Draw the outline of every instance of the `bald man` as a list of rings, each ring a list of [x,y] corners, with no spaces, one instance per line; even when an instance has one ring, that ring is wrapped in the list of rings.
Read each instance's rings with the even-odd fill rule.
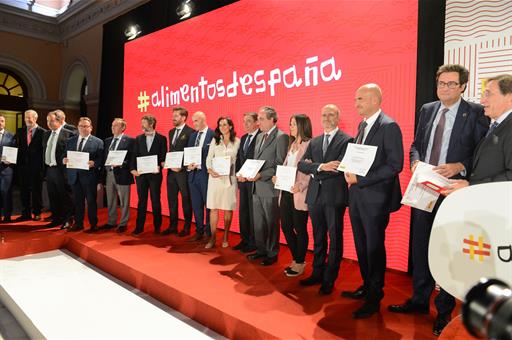
[[[202,153],[202,160],[200,165],[194,164],[188,165],[187,169],[188,173],[188,181],[196,227],[196,234],[194,239],[198,240],[205,235],[211,236],[209,217],[209,211],[206,207],[208,180],[208,174],[206,166],[206,158],[208,154],[210,144],[213,137],[213,131],[207,127],[206,115],[202,111],[198,111],[192,115],[193,126],[196,131],[191,134],[188,141],[188,147],[201,147]],[[190,230],[185,228],[179,234],[180,238],[190,234]]]
[[[367,84],[357,89],[355,97],[355,106],[358,113],[363,119],[359,126],[358,133],[355,140],[356,144],[372,145],[378,147],[375,159],[368,173],[364,177],[346,172],[345,178],[349,186],[349,212],[363,285],[352,292],[342,292],[343,297],[358,299],[364,299],[363,305],[353,313],[353,318],[367,318],[380,311],[380,302],[383,297],[384,275],[386,266],[385,237],[385,231],[389,221],[390,213],[399,210],[402,196],[398,176],[403,167],[404,155],[401,130],[396,122],[381,110],[382,94],[378,84]]]

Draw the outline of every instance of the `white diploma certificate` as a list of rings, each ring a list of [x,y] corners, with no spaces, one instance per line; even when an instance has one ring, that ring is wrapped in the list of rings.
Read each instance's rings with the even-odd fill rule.
[[[418,162],[414,173],[403,196],[401,203],[431,213],[439,197],[440,193],[420,183],[417,179],[429,173],[432,174],[436,173],[432,170],[435,166],[422,162]]]
[[[66,163],[67,168],[72,169],[76,169],[89,170],[89,153],[85,152],[71,151],[67,151],[67,165]]]
[[[230,175],[231,169],[231,157],[229,156],[223,156],[221,157],[214,157],[212,160],[212,168],[218,175],[222,176],[226,176]]]
[[[261,168],[264,164],[266,160],[264,160],[247,159],[242,166],[237,175],[246,178],[255,178]]]
[[[278,165],[276,171],[276,178],[275,189],[283,190],[286,191],[291,192],[291,188],[294,186],[296,177],[297,169],[296,167],[288,166],[282,166]]]
[[[153,155],[149,156],[137,157],[137,171],[141,174],[154,173],[158,173],[158,159],[157,155]]]
[[[202,151],[200,146],[196,147],[185,147],[184,149],[183,164],[186,166],[192,164],[201,165],[202,159]]]
[[[347,147],[346,152],[338,168],[338,171],[346,172],[365,177],[374,162],[377,150],[377,146],[349,143]]]
[[[122,165],[127,154],[127,150],[110,150],[108,154],[107,158],[105,162],[105,166],[120,166]]]
[[[168,152],[165,159],[164,168],[168,169],[171,168],[181,168],[182,166],[183,156],[184,152],[182,151],[177,151],[175,152]]]
[[[1,160],[4,161],[8,162],[12,164],[16,164],[17,160],[17,158],[18,148],[15,147],[3,146],[3,151],[1,156]]]

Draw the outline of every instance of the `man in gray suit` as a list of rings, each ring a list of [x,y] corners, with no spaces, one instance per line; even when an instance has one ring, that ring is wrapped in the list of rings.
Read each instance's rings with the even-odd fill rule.
[[[261,265],[268,266],[276,263],[279,250],[279,230],[278,197],[279,191],[275,189],[271,179],[275,175],[277,165],[282,165],[286,156],[289,141],[288,136],[282,131],[277,128],[276,124],[278,119],[277,114],[274,108],[267,106],[263,106],[258,112],[258,120],[260,127],[261,133],[257,136],[255,145],[254,158],[260,160],[266,160],[259,173],[253,178],[247,179],[253,183],[253,204],[255,241],[257,250],[256,253],[250,254],[246,257],[250,260],[262,259]]]

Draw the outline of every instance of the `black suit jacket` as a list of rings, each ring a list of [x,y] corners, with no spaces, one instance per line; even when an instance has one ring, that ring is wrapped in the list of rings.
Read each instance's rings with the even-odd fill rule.
[[[336,172],[318,171],[319,164],[337,160],[341,160],[345,153],[348,143],[353,141],[352,137],[339,130],[333,138],[332,136],[324,158],[322,150],[324,135],[313,138],[309,144],[303,157],[298,164],[298,170],[306,174],[312,174],[313,176],[310,180],[306,197],[306,202],[308,205],[317,204],[336,206],[348,205],[348,194],[346,181],[342,172]]]
[[[247,159],[253,159],[254,157],[255,144],[256,138],[261,131],[258,130],[252,139],[247,151],[248,152],[244,154],[244,150],[243,149],[248,136],[248,134],[246,134],[241,137],[240,146],[237,153],[236,166],[236,172],[238,172],[241,168]],[[245,183],[247,182],[242,182]],[[241,184],[243,183],[238,183]],[[248,183],[251,184],[253,183]]]
[[[157,155],[158,159],[158,165],[160,168],[160,174],[161,172],[161,163],[165,162],[165,158],[167,151],[167,141],[166,137],[162,135],[155,131],[155,136],[153,142],[149,151],[147,150],[146,137],[144,134],[138,135],[135,140],[132,157],[131,161],[130,170],[137,170],[137,162],[136,158],[139,157],[154,155]]]
[[[512,114],[509,114],[507,118],[497,126],[493,132],[481,141],[475,151],[472,170],[469,178],[470,184],[505,181],[512,181]]]
[[[462,99],[458,110],[451,134],[446,159],[446,163],[455,163],[460,162],[465,166],[468,176],[473,162],[473,154],[476,147],[487,131],[489,121],[484,115],[484,111],[482,106],[478,104],[467,102]],[[425,161],[427,152],[428,145],[432,130],[434,121],[441,105],[440,101],[424,104],[420,110],[419,119],[414,140],[411,146],[410,153],[410,159],[411,165],[415,160]],[[453,178],[462,178],[458,175]]]
[[[403,170],[404,154],[402,138],[402,133],[397,123],[383,112],[381,112],[372,126],[364,142],[365,145],[372,145],[378,147],[374,162],[365,177],[357,176],[358,182],[350,187],[350,197],[357,195],[359,199],[363,200],[369,211],[376,213],[386,213],[397,211],[401,206],[401,201],[402,197],[399,179],[399,173]]]
[[[18,149],[18,160],[17,164],[19,170],[28,169],[35,172],[42,173],[44,165],[43,140],[43,136],[48,131],[39,126],[35,127],[30,145],[27,145],[27,127],[18,128],[16,140]]]
[[[55,154],[57,165],[64,175],[66,174],[66,166],[62,163],[63,159],[66,155],[66,145],[69,138],[73,136],[72,132],[62,127],[57,140],[55,151]],[[44,156],[46,152],[46,147],[52,131],[46,131],[43,137],[43,163],[44,161]]]
[[[173,142],[175,131],[176,133],[176,128],[171,129],[169,132],[169,152],[179,151],[183,151],[186,146],[187,148],[189,137],[196,131],[187,125],[185,125],[181,131],[177,141],[175,146],[172,145],[172,140]],[[168,174],[174,173],[174,172],[170,170]],[[183,171],[187,168],[186,167],[182,167]]]
[[[78,130],[77,127],[71,124],[66,123],[63,125],[63,129],[64,128],[69,131],[73,133],[72,134],[76,135],[78,134]]]
[[[130,172],[130,165],[132,157],[134,147],[135,139],[123,134],[122,138],[117,142],[117,146],[116,150],[120,151],[123,150],[127,150],[126,156],[121,166],[117,167],[113,167],[113,171],[115,180],[118,185],[129,185],[134,183],[133,175]],[[104,157],[103,164],[105,164],[113,138],[114,137],[108,137],[104,142]],[[102,178],[104,183],[106,182],[105,178],[106,174],[106,167],[103,167],[103,174]]]

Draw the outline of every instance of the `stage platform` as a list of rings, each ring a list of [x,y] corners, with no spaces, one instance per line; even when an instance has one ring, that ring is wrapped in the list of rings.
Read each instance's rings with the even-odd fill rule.
[[[0,246],[0,258],[7,258],[57,249],[66,249],[100,269],[224,336],[237,339],[331,339],[335,338],[352,339],[436,339],[432,334],[432,325],[435,314],[414,316],[389,313],[385,308],[388,304],[405,301],[411,290],[411,278],[405,274],[392,271],[387,272],[385,294],[380,314],[364,320],[355,320],[351,318],[352,311],[359,307],[360,302],[341,298],[339,294],[341,290],[352,290],[361,284],[357,262],[343,260],[335,291],[329,296],[318,296],[318,287],[300,287],[299,278],[288,278],[282,272],[291,260],[288,248],[282,247],[278,263],[269,267],[263,267],[246,259],[244,255],[229,248],[204,249],[202,244],[189,242],[176,236],[153,235],[152,230],[148,230],[136,239],[128,234],[134,227],[132,220],[127,234],[119,235],[112,231],[103,231],[92,235],[82,232],[74,233],[53,229],[41,229],[38,223],[0,225],[0,231],[3,242]],[[311,271],[312,253],[308,253],[306,277]],[[238,241],[238,235],[232,234],[229,243],[234,246]],[[106,209],[101,209],[100,221],[106,220]],[[146,225],[151,226],[151,214]],[[169,221],[164,217],[164,227]]]

